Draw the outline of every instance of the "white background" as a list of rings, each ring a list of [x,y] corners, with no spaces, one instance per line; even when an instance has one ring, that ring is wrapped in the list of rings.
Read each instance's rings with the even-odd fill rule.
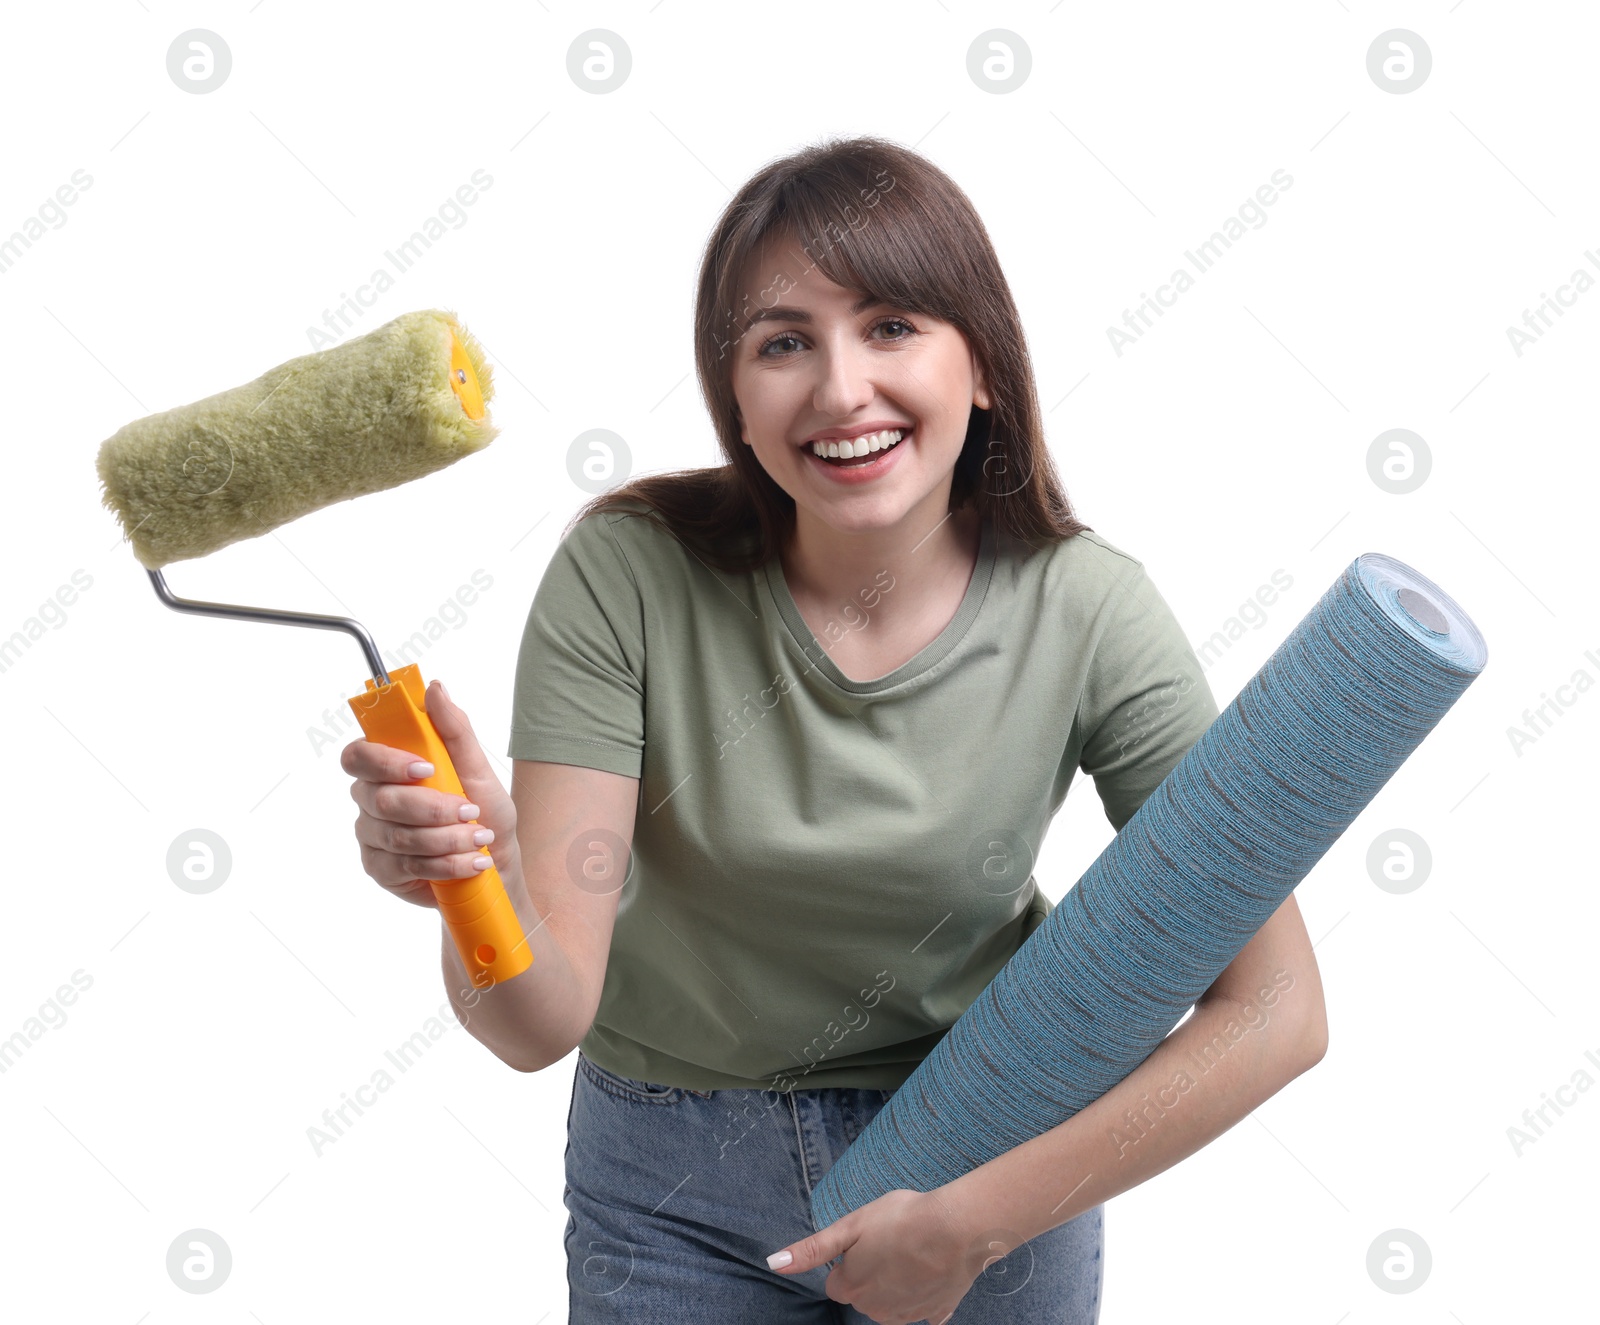
[[[757,167],[829,133],[877,132],[925,153],[969,192],[990,231],[1024,318],[1054,454],[1080,517],[1143,561],[1197,647],[1280,569],[1294,584],[1206,673],[1225,706],[1356,554],[1380,550],[1408,562],[1456,597],[1489,640],[1489,667],[1297,891],[1325,983],[1332,1044],[1323,1062],[1195,1156],[1111,1202],[1103,1321],[1489,1322],[1600,1317],[1592,1254],[1600,1090],[1585,1093],[1518,1155],[1506,1131],[1600,1054],[1593,857],[1595,686],[1518,754],[1507,730],[1578,671],[1600,680],[1594,577],[1594,374],[1600,295],[1590,292],[1519,356],[1506,331],[1600,251],[1593,68],[1600,27],[1590,6],[1321,2],[1296,5],[876,4],[197,4],[109,3],[7,7],[0,53],[0,244],[82,169],[93,182],[0,276],[0,355],[11,368],[0,636],[25,635],[6,658],[8,913],[0,971],[0,1034],[29,1040],[3,1075],[5,1316],[109,1321],[429,1319],[472,1307],[550,1323],[566,1319],[562,1156],[573,1059],[533,1076],[514,1073],[457,1026],[320,1157],[306,1134],[445,1003],[435,917],[382,896],[360,869],[341,749],[365,669],[347,636],[188,617],[162,607],[97,493],[95,451],[122,424],[232,387],[317,346],[312,330],[481,167],[494,183],[345,337],[417,308],[456,309],[494,362],[499,440],[428,480],[327,509],[169,572],[179,595],[356,616],[383,645],[417,631],[479,569],[493,584],[419,661],[451,687],[504,771],[513,667],[527,607],[566,519],[588,495],[566,477],[571,439],[602,426],[628,440],[637,473],[721,461],[692,373],[691,296],[702,243],[732,193]],[[1106,333],[1280,168],[1294,184],[1139,342],[1117,355]],[[1111,838],[1088,779],[1075,785],[1036,872],[1059,899]],[[216,1294],[188,1296],[166,1274],[168,1244],[195,1227],[226,1240],[234,1268]],[[589,27],[620,34],[634,62],[621,88],[594,96],[567,75],[567,48]],[[171,883],[167,849],[197,827],[222,835],[233,855],[226,885],[197,897]],[[1381,1292],[1365,1268],[1372,1240],[1398,1227],[1427,1242],[1433,1270],[1414,1293]],[[227,82],[198,96],[168,77],[167,49],[188,28],[213,30],[233,53]],[[1433,71],[1415,92],[1385,92],[1367,73],[1368,46],[1396,26],[1427,41]],[[1394,896],[1368,875],[1368,847],[1396,827],[1422,835],[1434,860],[1422,887]],[[1368,447],[1397,426],[1427,441],[1428,481],[1396,496],[1368,475]],[[998,26],[1032,51],[1028,81],[997,95],[968,76],[968,46]],[[25,1029],[77,970],[93,982],[43,1035]]]

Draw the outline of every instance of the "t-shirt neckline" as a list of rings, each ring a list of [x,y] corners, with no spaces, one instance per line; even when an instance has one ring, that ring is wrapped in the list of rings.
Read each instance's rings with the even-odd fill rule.
[[[980,544],[976,562],[962,600],[954,616],[938,636],[904,664],[883,676],[865,681],[852,680],[839,669],[801,615],[786,582],[779,557],[775,554],[763,567],[768,590],[789,633],[813,666],[837,688],[853,694],[870,694],[892,688],[920,676],[939,664],[963,637],[980,610],[992,578],[995,559],[995,536],[991,518],[981,520]]]

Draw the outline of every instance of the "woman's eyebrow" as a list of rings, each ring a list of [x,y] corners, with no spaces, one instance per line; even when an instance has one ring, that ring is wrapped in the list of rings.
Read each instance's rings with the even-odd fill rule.
[[[812,315],[806,310],[783,306],[774,306],[756,311],[745,325],[747,329],[763,321],[774,320],[810,324],[813,320]],[[868,308],[888,302],[875,295],[869,293],[851,306],[851,313],[857,316]]]

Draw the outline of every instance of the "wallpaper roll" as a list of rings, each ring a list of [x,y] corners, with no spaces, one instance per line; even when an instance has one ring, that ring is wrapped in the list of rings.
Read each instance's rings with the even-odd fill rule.
[[[932,1190],[1065,1121],[1125,1078],[1151,1053],[1278,908],[1483,669],[1488,655],[1481,633],[1453,600],[1423,575],[1392,557],[1370,552],[1357,557],[1148,798],[1073,888],[995,977],[829,1171],[813,1193],[812,1212],[818,1229],[894,1189]]]

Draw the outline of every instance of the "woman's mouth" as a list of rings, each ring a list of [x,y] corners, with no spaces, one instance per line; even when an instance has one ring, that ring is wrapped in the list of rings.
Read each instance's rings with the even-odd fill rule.
[[[810,443],[804,448],[812,464],[824,470],[836,481],[866,481],[887,472],[894,464],[912,430],[908,428],[886,430],[851,440],[847,443]],[[854,454],[848,457],[841,454],[817,455],[818,449],[830,452],[842,452],[847,446]]]

